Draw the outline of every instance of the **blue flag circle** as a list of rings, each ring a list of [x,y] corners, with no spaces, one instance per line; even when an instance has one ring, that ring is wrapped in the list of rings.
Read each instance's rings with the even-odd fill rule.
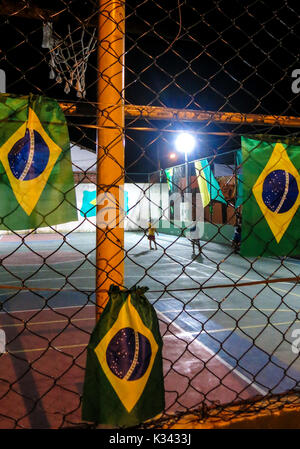
[[[129,381],[136,380],[142,377],[145,373],[149,365],[152,353],[151,349],[151,345],[148,339],[142,334],[138,332],[135,332],[133,328],[127,327],[119,330],[111,340],[107,347],[106,356],[107,365],[112,372],[118,377],[123,379],[131,368],[132,371],[128,378]]]
[[[26,129],[25,136],[16,142],[8,154],[8,162],[11,170],[15,178],[20,179],[23,174],[23,181],[25,181],[33,179],[39,176],[45,169],[48,163],[50,154],[48,146],[42,137],[37,131]],[[29,153],[33,148],[33,154]]]
[[[277,211],[277,213],[284,213],[290,210],[296,202],[299,192],[296,179],[292,174],[284,170],[274,170],[266,176],[264,181],[263,186],[262,198],[265,205],[273,212]]]

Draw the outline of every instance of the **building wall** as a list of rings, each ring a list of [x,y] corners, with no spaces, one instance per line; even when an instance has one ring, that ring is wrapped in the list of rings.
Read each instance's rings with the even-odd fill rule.
[[[168,189],[167,184],[159,184],[139,183],[133,184],[125,182],[124,189],[125,209],[127,209],[125,214],[124,227],[126,231],[133,231],[146,229],[150,219],[155,220],[159,218],[160,214],[160,192],[164,199],[162,203],[166,204],[168,200]],[[96,232],[96,207],[90,201],[96,200],[96,191],[95,174],[88,174],[74,173],[75,183],[76,203],[78,220],[49,227],[38,228],[35,233],[50,233],[59,232],[63,234],[73,231],[80,232]],[[11,231],[0,231],[0,234],[11,234]],[[21,230],[17,233],[28,233],[29,230]]]

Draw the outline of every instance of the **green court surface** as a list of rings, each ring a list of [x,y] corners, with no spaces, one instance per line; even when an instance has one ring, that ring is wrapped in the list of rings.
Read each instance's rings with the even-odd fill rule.
[[[292,332],[300,327],[299,303],[300,297],[300,286],[287,281],[268,285],[263,284],[240,287],[234,283],[290,278],[299,275],[300,262],[293,259],[285,260],[266,258],[244,260],[228,246],[215,243],[204,243],[202,256],[194,258],[191,245],[186,238],[159,234],[157,238],[158,249],[150,251],[147,238],[141,233],[127,232],[125,236],[126,257],[125,268],[125,284],[127,288],[137,285],[150,287],[146,297],[152,302],[160,317],[167,324],[172,323],[178,331],[178,335],[190,335],[251,382],[255,382],[259,392],[283,392],[295,388],[300,380],[300,361],[292,346],[294,339]],[[23,240],[17,237],[4,236],[1,241],[0,298],[4,313],[23,310],[38,310],[42,307],[58,308],[94,304],[95,268],[95,233],[72,233],[64,237],[39,234]],[[6,290],[7,286],[27,286],[29,290]],[[58,292],[31,289],[59,289]]]

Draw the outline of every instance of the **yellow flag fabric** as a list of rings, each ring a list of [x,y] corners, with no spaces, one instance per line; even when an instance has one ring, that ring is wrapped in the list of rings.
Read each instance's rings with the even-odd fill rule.
[[[77,220],[77,213],[74,182],[71,160],[69,136],[67,123],[62,110],[57,102],[46,97],[34,95],[22,96],[1,93],[0,99],[0,229],[22,230],[54,225]]]
[[[195,161],[195,166],[197,178],[199,189],[202,201],[203,207],[205,207],[209,204],[210,200],[210,194],[209,194],[207,181],[205,177],[203,172],[204,166],[203,161]]]
[[[103,424],[109,424],[128,427],[138,424],[159,414],[164,409],[164,386],[162,366],[162,344],[157,317],[153,306],[149,303],[144,295],[146,288],[135,288],[127,291],[121,291],[117,286],[112,286],[109,293],[110,298],[93,332],[88,346],[87,361],[83,395],[82,418],[87,421]]]
[[[227,204],[223,194],[219,185],[211,170],[210,165],[207,159],[195,161],[195,166],[199,189],[202,201],[203,207],[205,207],[209,204],[211,200],[219,201]]]
[[[28,216],[32,213],[44,189],[53,168],[62,150],[48,135],[44,130],[42,125],[39,119],[31,107],[28,107],[28,121],[23,124],[5,143],[0,149],[0,158],[4,167],[14,193],[18,202]],[[34,158],[34,154],[38,145],[35,144],[36,140],[35,135],[40,136],[44,142],[48,152],[47,157],[47,161],[44,165],[43,170],[38,176],[30,176],[30,169],[33,164]],[[26,163],[20,172],[18,178],[18,169],[16,161],[11,162],[12,156],[12,152],[16,146],[19,150],[20,144],[18,143],[23,141],[27,131],[30,143],[29,148],[29,155]],[[14,157],[17,159],[18,155]]]
[[[122,307],[119,313],[118,318],[114,324],[100,342],[95,349],[99,362],[103,370],[121,401],[128,412],[132,412],[131,411],[139,399],[144,389],[149,377],[158,348],[158,346],[151,332],[143,323],[137,311],[133,306],[131,302],[131,294],[128,299]],[[120,342],[128,336],[130,332],[129,329],[133,329],[134,344],[135,346],[134,355],[129,368],[123,377],[119,377],[116,373],[121,374],[120,367],[111,368],[116,363],[115,359],[111,364],[110,361],[114,358],[113,349],[115,340],[119,339]],[[138,353],[140,349],[142,337],[146,343],[144,344],[150,348],[147,363],[147,368],[142,376],[137,375],[130,383],[129,381],[137,368],[138,360]],[[139,334],[144,336],[139,338]]]
[[[300,254],[299,228],[300,224],[300,177],[299,173],[300,163],[300,146],[288,139],[274,140],[265,136],[256,136],[256,139],[242,136],[243,178],[243,200],[242,223],[241,255],[248,257],[265,256],[291,256]]]

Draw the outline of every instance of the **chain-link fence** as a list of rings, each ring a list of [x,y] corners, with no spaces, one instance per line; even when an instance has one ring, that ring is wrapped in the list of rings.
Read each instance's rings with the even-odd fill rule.
[[[165,409],[160,417],[140,426],[169,427],[184,418],[198,423],[210,418],[227,420],[266,409],[272,411],[299,405],[300,364],[299,359],[299,196],[300,187],[299,102],[299,5],[292,0],[269,3],[261,0],[200,2],[192,0],[46,1],[5,0],[0,7],[1,53],[1,193],[0,340],[0,428],[57,428],[81,425],[81,404],[87,345],[95,323],[108,299],[107,291],[111,283],[127,288],[137,285],[148,286],[147,297],[157,311],[163,343]],[[63,130],[66,122],[71,144],[69,149],[65,130],[62,154],[56,145],[58,137],[50,126],[54,119]],[[46,119],[49,108],[41,103],[44,98],[61,108],[51,123]],[[47,194],[48,183],[60,195],[52,200]],[[47,178],[41,188],[38,179],[47,169]],[[22,122],[27,124],[22,135],[18,132]]]

